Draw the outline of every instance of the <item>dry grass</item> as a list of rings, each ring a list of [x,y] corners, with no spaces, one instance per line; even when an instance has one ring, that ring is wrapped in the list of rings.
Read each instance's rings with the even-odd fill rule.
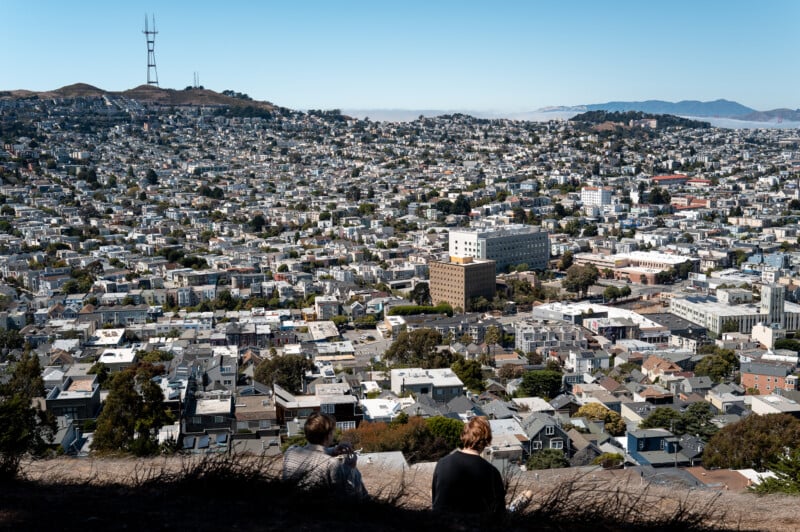
[[[58,526],[60,530],[108,529],[124,519],[147,527],[205,530],[222,527],[238,530],[292,528],[309,530],[354,529],[386,530],[431,529],[483,530],[488,528],[586,531],[637,530],[762,530],[779,531],[800,530],[800,518],[794,515],[797,499],[784,496],[760,497],[752,494],[651,485],[625,472],[561,470],[521,473],[510,476],[508,501],[526,489],[535,493],[529,507],[499,523],[438,516],[429,512],[432,464],[419,464],[403,472],[389,471],[363,463],[360,467],[373,501],[365,504],[332,499],[328,495],[306,493],[277,480],[281,458],[225,457],[212,458],[96,459],[63,459],[25,463],[20,481],[0,488],[8,496],[0,497],[0,529],[14,530]],[[65,525],[64,515],[79,516]]]

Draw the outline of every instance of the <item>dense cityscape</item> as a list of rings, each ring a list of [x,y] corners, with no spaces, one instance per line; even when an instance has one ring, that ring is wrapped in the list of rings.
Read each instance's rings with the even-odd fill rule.
[[[458,446],[452,432],[473,416],[488,416],[493,437],[483,456],[502,470],[520,472],[558,468],[632,469],[644,479],[660,477],[687,487],[796,493],[800,435],[798,369],[800,302],[800,148],[796,129],[724,129],[672,116],[594,112],[563,121],[537,122],[480,119],[456,114],[396,123],[354,119],[334,110],[295,111],[251,100],[247,95],[226,90],[229,103],[171,105],[83,87],[45,96],[0,94],[0,338],[4,404],[9,415],[36,418],[23,446],[0,449],[4,471],[15,473],[24,454],[89,458],[106,455],[280,455],[290,444],[302,441],[303,421],[313,412],[335,414],[340,438],[358,448],[366,475],[376,463],[400,473],[438,460]]]

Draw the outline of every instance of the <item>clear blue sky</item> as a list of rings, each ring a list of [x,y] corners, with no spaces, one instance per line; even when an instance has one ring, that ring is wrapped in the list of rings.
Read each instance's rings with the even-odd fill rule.
[[[1,0],[0,89],[50,90],[81,81],[114,92],[146,83],[147,49],[143,31],[145,13],[155,15],[157,30],[155,53],[160,87],[181,89],[192,84],[195,70],[203,86],[218,91],[231,89],[290,108],[433,109],[488,111],[526,111],[548,106],[654,99],[671,101],[729,99],[762,111],[780,107],[800,108],[800,0],[757,0],[505,1],[433,0],[301,1],[130,1]]]

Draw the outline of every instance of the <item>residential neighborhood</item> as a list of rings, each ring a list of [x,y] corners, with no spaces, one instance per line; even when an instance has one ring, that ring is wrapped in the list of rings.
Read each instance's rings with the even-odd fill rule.
[[[548,121],[487,120],[456,114],[397,123],[355,119],[334,111],[300,111],[215,105],[165,106],[112,94],[50,98],[0,98],[0,380],[11,383],[21,361],[36,359],[44,388],[36,407],[52,416],[58,428],[47,443],[52,452],[83,458],[103,452],[278,455],[301,435],[304,421],[313,411],[333,414],[342,438],[358,442],[360,427],[441,418],[463,422],[474,416],[488,416],[494,437],[484,456],[504,471],[572,467],[639,468],[644,479],[668,467],[687,485],[704,484],[697,466],[732,469],[756,485],[776,458],[735,462],[724,457],[725,428],[777,413],[799,419],[800,305],[800,137],[791,129],[722,129],[691,121],[661,126],[660,120]],[[110,429],[127,409],[137,415],[126,438],[116,440]],[[402,466],[437,458],[420,452],[402,456]]]

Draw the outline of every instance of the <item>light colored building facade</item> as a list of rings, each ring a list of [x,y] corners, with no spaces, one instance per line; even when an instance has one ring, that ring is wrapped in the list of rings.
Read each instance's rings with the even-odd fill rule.
[[[497,272],[504,272],[510,266],[526,263],[531,270],[542,270],[546,268],[550,257],[550,247],[548,233],[536,227],[519,224],[508,225],[482,229],[452,229],[449,234],[449,252],[451,256],[460,257],[472,257],[476,259],[492,260],[496,262]]]
[[[581,189],[581,201],[584,206],[592,206],[601,208],[611,204],[612,200],[612,193],[613,191],[611,187],[602,187],[586,186]]]

